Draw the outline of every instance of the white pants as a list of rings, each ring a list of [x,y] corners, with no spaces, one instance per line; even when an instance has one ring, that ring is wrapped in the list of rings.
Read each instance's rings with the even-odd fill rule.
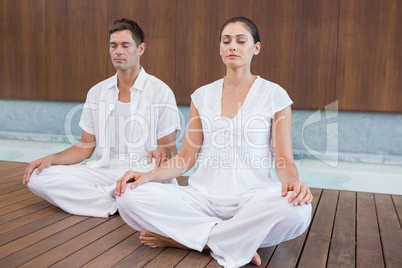
[[[117,205],[115,197],[115,187],[116,181],[122,177],[129,167],[127,163],[119,163],[115,161],[107,168],[94,168],[84,165],[72,165],[68,166],[62,165],[51,166],[42,170],[38,176],[33,172],[27,185],[32,192],[45,199],[50,203],[61,208],[65,211],[72,214],[85,216],[102,217],[106,218],[117,211]],[[175,183],[176,179],[166,182]]]
[[[239,267],[250,262],[254,254],[259,247],[269,247],[294,238],[302,234],[309,225],[311,217],[311,205],[304,205],[295,207],[282,197],[280,192],[259,191],[243,202],[230,204],[224,206],[212,203],[201,194],[189,186],[185,187],[174,185],[163,185],[156,183],[146,183],[132,190],[128,187],[125,193],[116,198],[120,214],[127,224],[138,231],[145,230],[170,238],[190,248],[200,251],[207,245],[211,250],[211,255],[222,265],[226,267]]]

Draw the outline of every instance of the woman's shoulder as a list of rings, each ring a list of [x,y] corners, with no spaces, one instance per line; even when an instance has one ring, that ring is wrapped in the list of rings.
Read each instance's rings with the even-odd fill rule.
[[[195,96],[201,95],[217,93],[222,87],[223,82],[223,78],[220,79],[213,82],[200,87],[193,92],[195,93],[191,94]]]
[[[259,86],[258,88],[265,91],[271,91],[275,90],[282,89],[282,87],[276,83],[270,81],[266,79],[262,78],[259,75],[258,77],[259,82]]]

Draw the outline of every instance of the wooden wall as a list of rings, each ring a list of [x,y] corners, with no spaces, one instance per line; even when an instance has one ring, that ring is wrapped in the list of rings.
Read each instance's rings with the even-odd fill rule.
[[[339,100],[339,109],[347,111],[402,112],[402,46],[402,1],[396,0],[193,0],[0,0],[0,98],[13,99],[83,101],[89,88],[98,82],[114,74],[114,69],[109,58],[107,29],[114,20],[125,17],[134,19],[145,30],[147,49],[140,61],[147,71],[165,81],[174,90],[178,104],[189,104],[191,93],[200,86],[225,76],[225,67],[220,59],[218,41],[220,28],[224,21],[233,16],[245,16],[254,20],[259,28],[262,41],[262,50],[253,63],[253,72],[284,87],[294,101],[293,109],[322,109],[333,101]]]

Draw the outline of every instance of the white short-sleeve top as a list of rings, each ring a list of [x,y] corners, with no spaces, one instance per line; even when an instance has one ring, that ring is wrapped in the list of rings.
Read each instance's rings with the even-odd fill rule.
[[[133,160],[136,156],[140,159],[146,158],[149,151],[159,148],[157,140],[176,131],[180,132],[180,120],[177,105],[172,91],[166,84],[157,78],[146,73],[142,66],[140,72],[132,88],[131,86],[130,117],[125,119],[130,135],[128,146],[128,150]],[[95,166],[108,166],[110,159],[110,151],[111,143],[110,132],[114,131],[113,126],[116,123],[110,115],[116,109],[119,93],[116,74],[92,87],[89,91],[84,106],[79,125],[83,130],[96,137],[96,154],[98,161]]]
[[[292,104],[291,100],[285,90],[278,85],[257,76],[246,98],[237,115],[233,118],[222,118],[221,113],[221,104],[223,83],[224,79],[221,79],[197,89],[191,96],[193,103],[197,109],[201,119],[204,138],[200,155],[197,162],[197,167],[189,179],[189,185],[218,203],[233,202],[233,197],[242,197],[250,195],[255,191],[266,189],[270,191],[280,190],[280,183],[273,179],[272,168],[271,140],[270,133],[272,120],[276,112],[281,110]]]

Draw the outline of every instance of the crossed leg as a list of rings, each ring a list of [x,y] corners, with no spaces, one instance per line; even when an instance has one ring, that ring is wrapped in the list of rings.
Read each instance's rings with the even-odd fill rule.
[[[150,247],[150,248],[169,247],[184,249],[191,249],[181,244],[170,238],[166,237],[150,232],[146,230],[142,230],[139,238],[143,244]],[[261,259],[258,253],[256,252],[250,262],[256,265],[261,265]],[[208,249],[210,248],[206,245],[203,250]]]

